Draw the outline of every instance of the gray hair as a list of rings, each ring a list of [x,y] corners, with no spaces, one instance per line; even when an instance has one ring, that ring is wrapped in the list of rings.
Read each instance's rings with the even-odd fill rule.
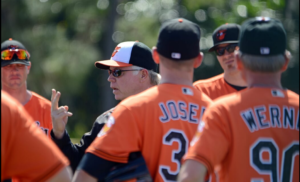
[[[160,74],[156,73],[156,72],[151,70],[147,70],[149,74],[150,82],[151,85],[158,85],[160,81],[161,77]],[[130,66],[134,69],[146,69],[138,66]],[[138,74],[138,71],[134,71],[133,73],[134,75]]]
[[[248,54],[244,54],[240,51],[238,51],[239,55],[240,58],[244,66],[248,69],[254,72],[265,72],[272,73],[277,72],[284,66],[285,62],[285,57],[286,55],[289,59],[289,52],[287,51],[286,50],[285,55],[279,54],[281,55],[267,56],[268,57],[262,56],[252,55]]]

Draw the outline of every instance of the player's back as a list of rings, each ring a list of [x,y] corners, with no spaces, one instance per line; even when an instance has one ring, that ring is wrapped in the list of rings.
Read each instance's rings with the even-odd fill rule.
[[[224,160],[219,178],[223,181],[249,181],[253,182],[272,181],[299,181],[299,95],[288,90],[281,90],[266,88],[252,88],[238,93],[232,94],[224,99],[217,99],[215,104],[220,104],[217,102],[228,103],[219,106],[221,113],[224,117],[224,121],[229,123],[229,131],[231,131],[227,137],[231,144]]]
[[[138,118],[137,121],[139,124],[142,139],[141,146],[141,150],[154,181],[175,181],[180,168],[180,160],[187,151],[189,144],[197,129],[197,125],[198,125],[205,109],[211,101],[208,97],[192,87],[180,85],[168,84],[162,84],[158,86],[151,88],[135,97],[134,101],[130,99],[121,104],[127,105],[131,101],[130,107],[133,112],[132,114],[134,118]]]

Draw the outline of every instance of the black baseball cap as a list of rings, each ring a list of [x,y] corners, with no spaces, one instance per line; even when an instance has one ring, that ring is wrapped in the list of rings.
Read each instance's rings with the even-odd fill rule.
[[[190,21],[183,18],[178,18],[169,20],[163,23],[160,29],[158,40],[156,47],[157,47],[157,52],[161,55],[167,58],[174,60],[186,60],[194,58],[198,56],[200,51],[200,47],[199,44],[201,35],[200,31],[200,27],[196,24]]]
[[[150,70],[157,72],[157,65],[154,61],[152,57],[152,52],[150,48],[144,44],[140,42],[136,41],[126,41],[128,42],[123,42],[117,45],[114,51],[113,52],[110,60],[106,60],[98,61],[95,62],[95,66],[100,69],[109,69],[110,66],[117,67],[137,66]]]
[[[12,49],[22,49],[27,51],[26,47],[20,42],[11,38],[9,38],[9,39],[1,43],[1,53],[3,50]],[[20,60],[15,54],[11,60],[3,60],[1,54],[1,67],[3,67],[12,64],[19,64],[30,65],[29,61],[29,57],[28,59]]]
[[[227,23],[220,26],[216,29],[214,30],[213,35],[212,34],[214,46],[209,49],[208,51],[211,52],[215,50],[219,46],[217,45],[228,43],[237,43],[239,42],[238,38],[239,38],[240,29],[240,25],[232,23]]]
[[[269,56],[283,54],[285,53],[287,41],[286,32],[281,22],[278,20],[267,17],[258,17],[252,18],[247,20],[242,24],[239,44],[239,49],[242,53],[261,56]]]

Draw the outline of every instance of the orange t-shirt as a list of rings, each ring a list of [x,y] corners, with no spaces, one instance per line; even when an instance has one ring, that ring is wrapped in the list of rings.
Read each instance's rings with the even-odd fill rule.
[[[45,181],[61,170],[70,163],[67,159],[50,139],[46,137],[42,131],[37,127],[28,113],[26,112],[21,104],[4,91],[1,91],[1,181],[12,177],[19,181]]]
[[[149,89],[139,94],[130,97],[124,100],[117,106],[106,124],[92,144],[86,151],[107,160],[122,163],[128,162],[128,157],[131,152],[141,151],[153,180],[157,182],[171,180],[175,180],[179,172],[181,159],[188,149],[189,143],[196,131],[199,122],[205,109],[212,101],[204,94],[200,92],[193,87],[189,86],[170,84],[160,84]]]
[[[31,91],[32,95],[31,100],[30,98],[29,102],[24,105],[25,110],[27,111],[36,123],[45,133],[51,139],[50,132],[52,128],[51,109],[51,103],[50,101],[34,92]]]
[[[236,92],[238,91],[235,89],[227,83],[226,82],[224,78],[224,73],[221,74],[208,79],[195,81],[193,84],[194,87],[199,90],[206,94],[207,96],[213,100],[221,96]]]
[[[183,160],[190,159],[196,160],[204,164],[207,168],[209,172],[213,172],[213,167],[219,166],[218,176],[220,182],[261,181],[299,181],[299,95],[289,90],[285,90],[266,88],[251,88],[243,91],[234,93],[216,100],[206,110],[203,117],[203,124],[199,125],[198,130],[191,144],[191,147]]]

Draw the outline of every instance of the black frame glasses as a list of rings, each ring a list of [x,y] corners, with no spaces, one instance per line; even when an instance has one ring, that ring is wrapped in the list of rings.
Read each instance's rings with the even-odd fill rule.
[[[235,51],[237,46],[239,45],[236,43],[234,44],[230,44],[225,47],[221,47],[216,49],[215,51],[218,56],[220,56],[224,55],[226,49],[227,51],[227,52],[231,53]]]
[[[120,77],[122,74],[122,72],[127,71],[140,71],[143,69],[139,69],[125,70],[118,69],[112,70],[108,69],[109,76],[111,74],[115,77]]]

